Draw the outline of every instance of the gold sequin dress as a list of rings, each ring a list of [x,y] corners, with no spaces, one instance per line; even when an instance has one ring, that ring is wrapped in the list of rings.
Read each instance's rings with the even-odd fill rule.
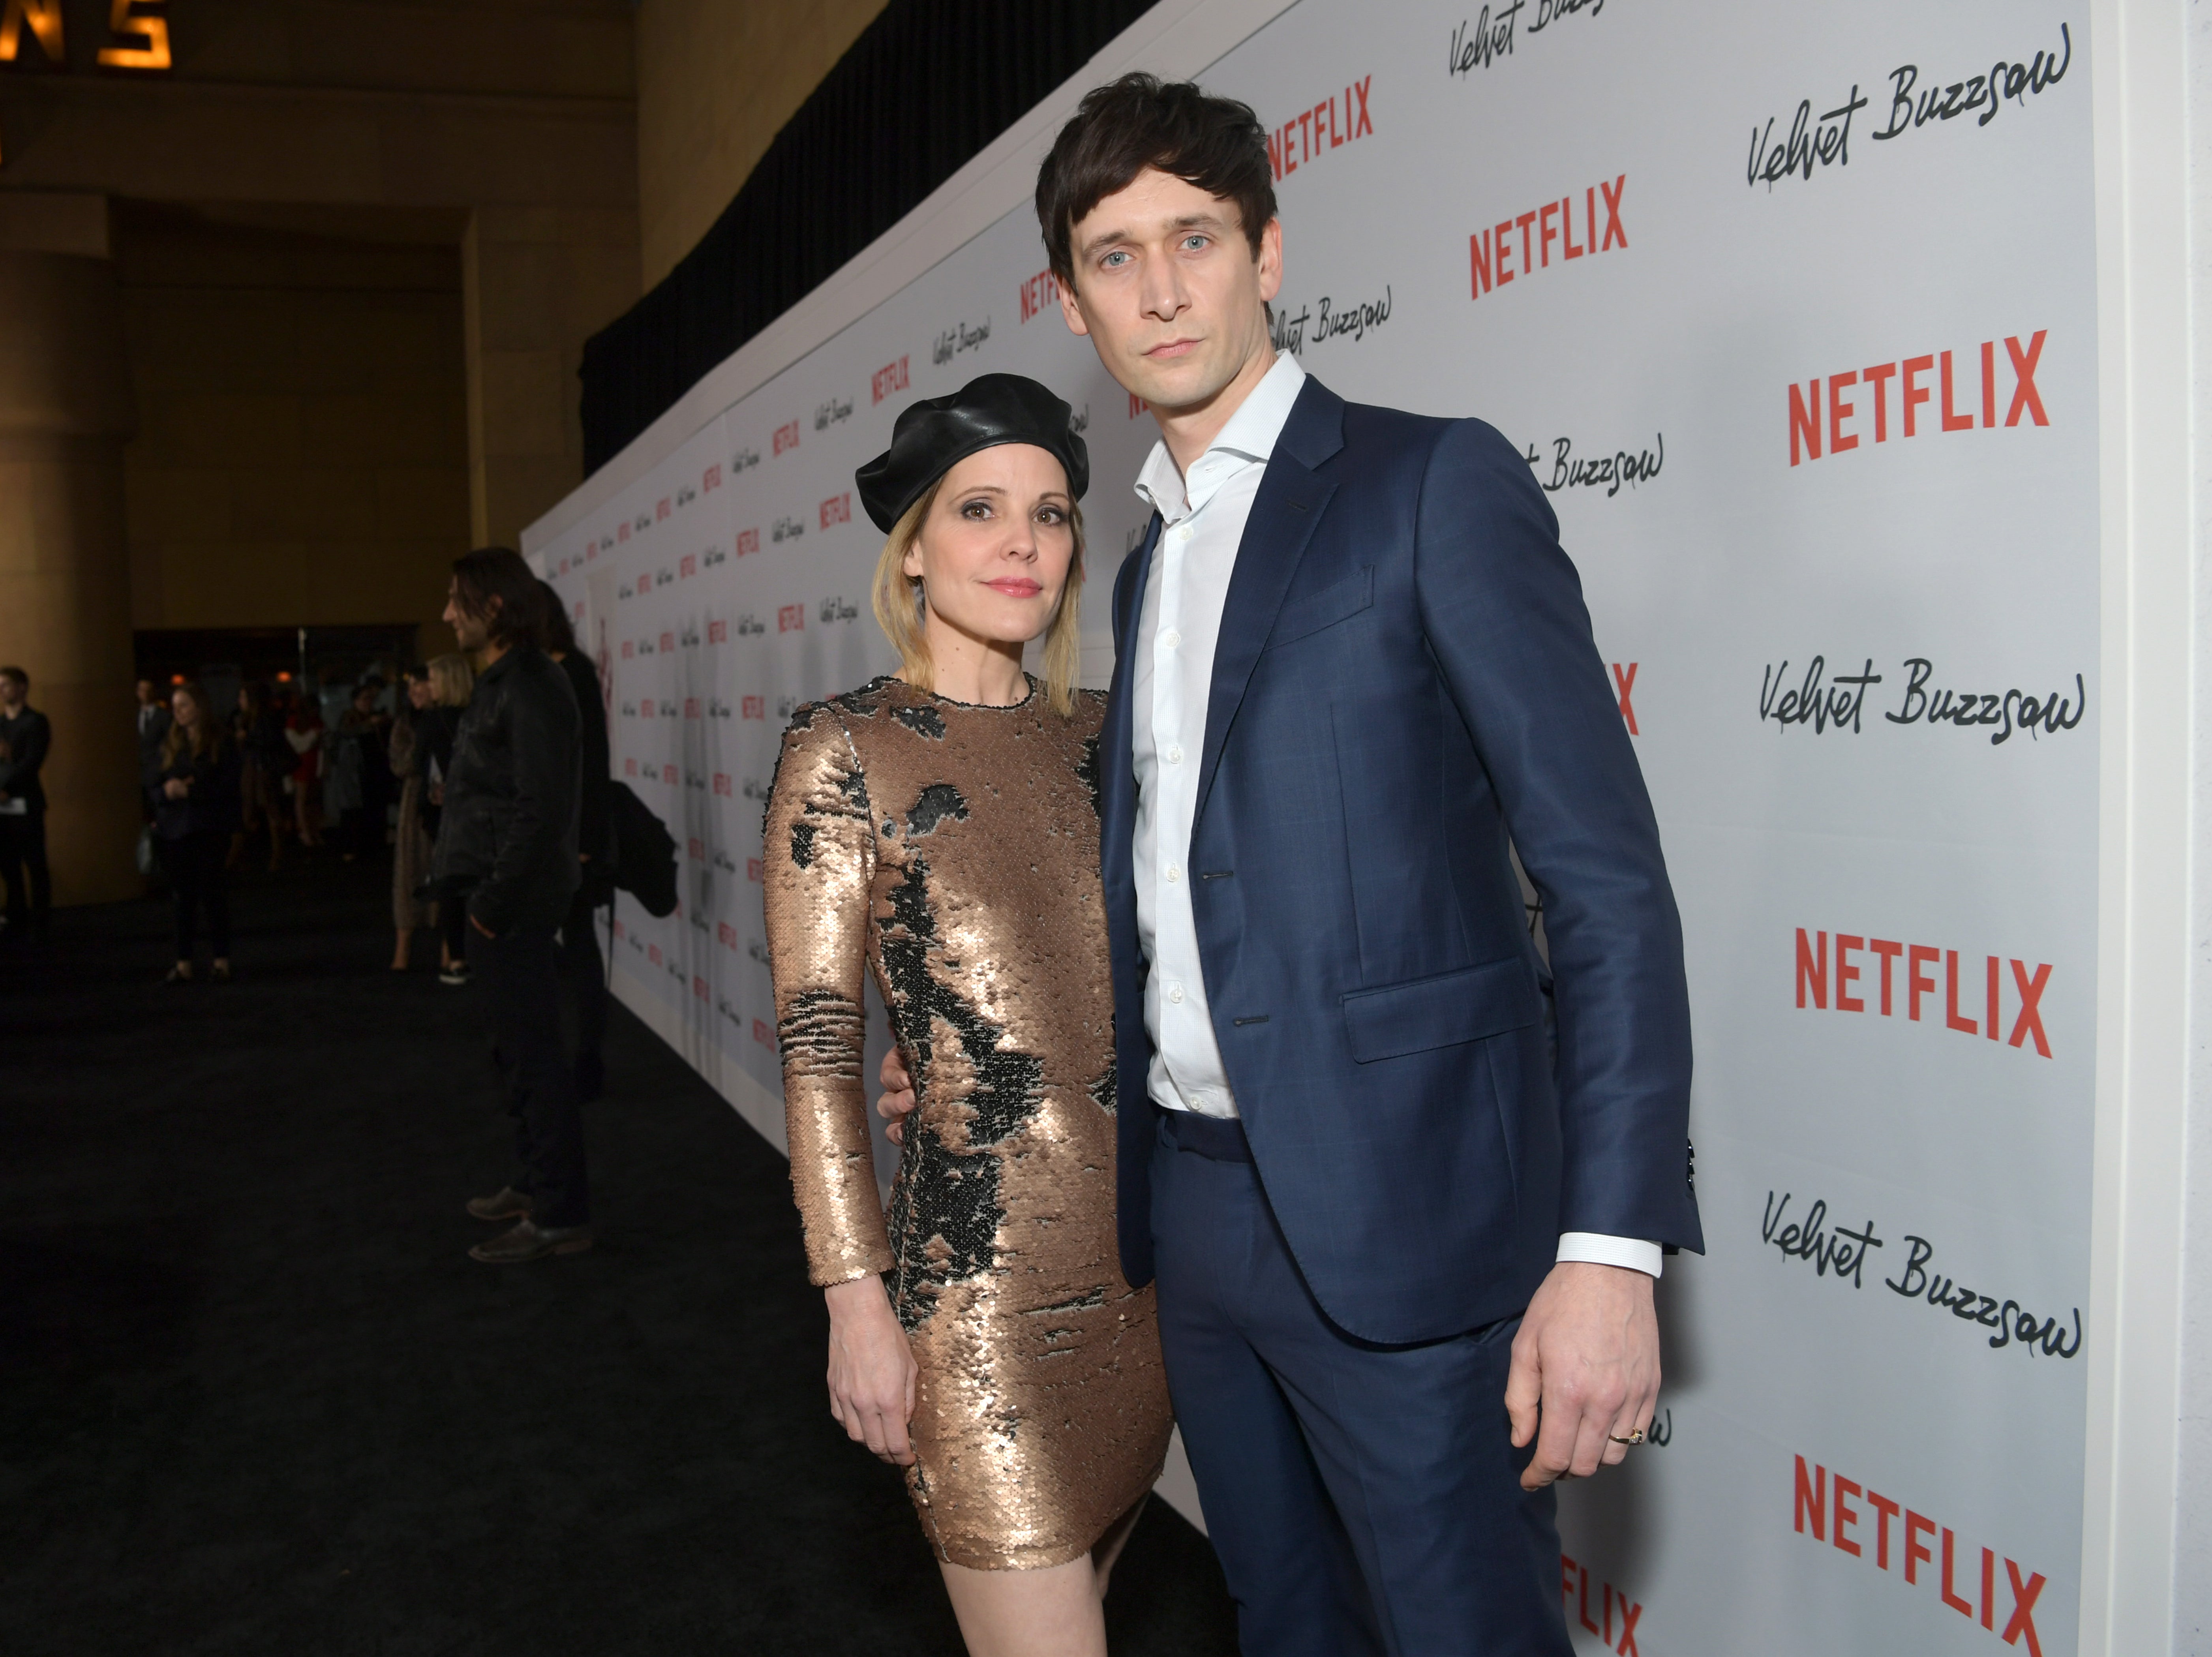
[[[963,706],[884,677],[798,713],[786,734],[765,821],[766,920],[783,1066],[792,1175],[817,1285],[881,1272],[920,1368],[908,1490],[939,1557],[971,1569],[1039,1569],[1079,1558],[1158,1477],[1172,1421],[1150,1290],[1127,1286],[1116,1253],[1112,997],[1098,854],[1097,742],[1103,699],[1080,692],[1073,718],[1053,714],[1039,683],[1014,707]],[[887,1214],[875,1182],[863,1064],[863,971],[874,973],[918,1092]]]

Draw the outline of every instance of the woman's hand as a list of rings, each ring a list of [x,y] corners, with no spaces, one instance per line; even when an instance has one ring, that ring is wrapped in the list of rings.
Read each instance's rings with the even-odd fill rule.
[[[885,1055],[879,1067],[879,1083],[885,1090],[878,1102],[877,1109],[887,1122],[886,1137],[893,1144],[903,1145],[905,1118],[915,1110],[917,1102],[911,1078],[897,1047],[893,1047]]]
[[[854,1442],[862,1442],[882,1460],[910,1466],[915,1460],[906,1428],[915,1409],[917,1369],[907,1335],[893,1313],[878,1274],[873,1273],[827,1288],[824,1292],[830,1316],[828,1377],[831,1413]]]
[[[165,782],[163,791],[165,797],[171,799],[181,799],[188,796],[190,786],[188,780],[172,778]]]

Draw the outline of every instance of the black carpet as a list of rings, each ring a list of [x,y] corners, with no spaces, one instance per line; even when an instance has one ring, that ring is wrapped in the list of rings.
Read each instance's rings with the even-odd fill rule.
[[[586,1111],[599,1244],[592,1253],[516,1267],[481,1266],[465,1250],[491,1230],[461,1211],[512,1173],[509,1121],[496,1106],[471,991],[389,973],[388,875],[323,858],[236,883],[238,984],[167,986],[167,906],[155,900],[61,913],[48,950],[0,944],[0,1653],[484,1654],[959,1653],[956,1626],[897,1474],[848,1442],[826,1414],[823,1301],[807,1284],[784,1162],[674,1055],[619,1007],[608,1047],[609,1096]],[[1117,1570],[1107,1618],[1117,1654],[1231,1653],[1232,1613],[1206,1539],[1155,1500]]]

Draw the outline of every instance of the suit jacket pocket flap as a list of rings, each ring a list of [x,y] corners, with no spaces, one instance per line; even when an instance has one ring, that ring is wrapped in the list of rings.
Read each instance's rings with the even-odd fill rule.
[[[1324,589],[1285,604],[1267,640],[1268,649],[1324,629],[1371,607],[1373,600],[1373,571],[1364,566],[1353,576],[1334,582]]]
[[[1524,961],[1510,958],[1428,978],[1344,995],[1342,1003],[1352,1058],[1360,1064],[1472,1041],[1522,1028],[1535,1022],[1539,1015],[1538,994]]]

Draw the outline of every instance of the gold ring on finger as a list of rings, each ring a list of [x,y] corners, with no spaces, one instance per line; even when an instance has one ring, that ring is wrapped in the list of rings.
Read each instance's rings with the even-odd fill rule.
[[[1627,1435],[1608,1435],[1609,1442],[1632,1447],[1641,1444],[1645,1439],[1644,1429],[1638,1428]]]

